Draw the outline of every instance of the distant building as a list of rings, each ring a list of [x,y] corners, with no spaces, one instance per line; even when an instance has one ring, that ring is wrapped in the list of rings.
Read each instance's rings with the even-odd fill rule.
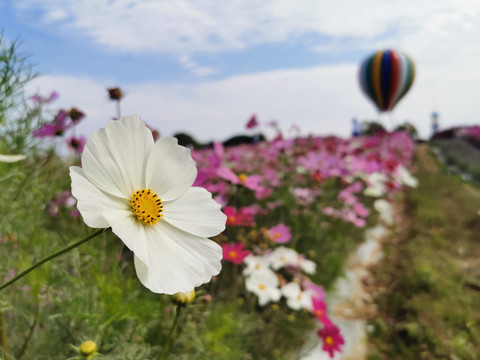
[[[437,112],[433,112],[431,116],[432,120],[432,136],[436,134],[438,132],[439,128],[438,118],[439,116]]]
[[[362,133],[361,125],[360,124],[355,117],[354,119],[353,117],[352,122],[352,136],[355,137],[360,136]]]

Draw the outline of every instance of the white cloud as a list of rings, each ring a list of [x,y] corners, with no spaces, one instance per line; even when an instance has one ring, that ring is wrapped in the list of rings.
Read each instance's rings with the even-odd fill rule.
[[[201,66],[195,61],[191,59],[191,57],[185,55],[180,57],[180,62],[185,68],[189,70],[196,75],[200,77],[208,76],[217,73],[217,72],[214,68],[210,67],[205,67]]]
[[[302,135],[312,134],[321,135],[334,134],[348,137],[351,130],[351,119],[356,116],[359,120],[379,118],[375,108],[362,94],[357,83],[358,64],[327,66],[296,70],[276,71],[231,77],[223,80],[196,84],[181,84],[163,85],[158,83],[142,84],[133,84],[123,87],[126,95],[122,104],[123,115],[137,113],[146,122],[159,129],[164,136],[183,131],[190,133],[201,141],[224,140],[229,136],[244,132],[244,125],[251,114],[256,113],[263,124],[275,118],[286,132],[292,124],[297,124],[302,130]],[[480,76],[475,63],[466,64],[457,63],[458,72],[447,73],[441,68],[421,68],[421,74],[410,91],[395,109],[391,117],[396,124],[409,119],[425,138],[430,135],[430,114],[435,108],[440,114],[440,125],[444,127],[459,124],[472,124],[480,120],[480,109],[470,106],[477,101]],[[115,105],[107,99],[106,88],[113,84],[107,80],[101,82],[97,80],[55,76],[46,76],[36,80],[33,86],[45,93],[52,90],[60,90],[61,96],[57,106],[76,106],[85,111],[89,117],[79,126],[80,133],[89,134],[96,129],[104,126],[115,113]],[[390,116],[382,114],[381,119],[385,126],[390,127]]]
[[[60,26],[82,33],[101,45],[122,51],[185,54],[238,50],[261,44],[291,40],[306,34],[317,34],[337,39],[355,39],[354,43],[347,40],[346,46],[364,47],[374,45],[380,38],[387,42],[399,45],[420,34],[432,35],[438,39],[453,37],[452,28],[466,26],[478,30],[480,3],[475,0],[450,0],[446,1],[428,0],[421,1],[413,0],[374,0],[362,1],[340,0],[336,1],[322,0],[282,0],[242,1],[180,0],[174,1],[162,0],[17,0],[14,5],[25,14],[31,11],[43,13],[43,21],[58,20]]]

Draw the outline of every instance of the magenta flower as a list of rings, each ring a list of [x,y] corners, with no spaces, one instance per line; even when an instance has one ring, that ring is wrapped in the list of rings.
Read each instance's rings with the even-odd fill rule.
[[[32,101],[40,103],[50,103],[57,99],[59,96],[58,92],[52,91],[48,98],[40,95],[33,96],[31,99]]]
[[[281,223],[267,230],[267,236],[268,236],[270,240],[276,243],[286,243],[290,242],[292,236],[291,235],[289,227]]]
[[[252,129],[258,126],[259,124],[257,120],[257,118],[255,114],[253,114],[247,123],[246,126],[247,129]]]
[[[332,322],[328,316],[327,311],[327,306],[323,299],[312,297],[312,305],[313,307],[312,312],[314,316],[326,326],[331,325],[332,325]]]
[[[70,136],[72,137],[67,138],[66,141],[68,147],[73,151],[81,155],[83,151],[86,143],[86,138],[82,136],[80,137]]]
[[[34,131],[33,132],[33,136],[37,138],[52,137],[58,136],[62,136],[66,130],[68,130],[73,124],[67,124],[66,120],[67,120],[68,113],[61,109],[55,118],[53,122],[49,123],[45,123],[42,127]]]
[[[243,244],[239,243],[236,243],[232,244],[223,244],[221,245],[223,252],[223,259],[232,262],[236,264],[241,264],[243,261],[251,252],[247,250],[243,250]]]
[[[252,212],[250,208],[242,208],[237,211],[236,207],[228,206],[223,209],[224,214],[227,216],[227,225],[234,226],[255,226],[254,216],[254,212]]]
[[[322,339],[323,343],[323,350],[329,353],[330,357],[333,358],[335,351],[341,352],[340,346],[344,344],[344,340],[338,328],[333,323],[328,325],[327,325],[322,329],[318,331],[318,336]]]

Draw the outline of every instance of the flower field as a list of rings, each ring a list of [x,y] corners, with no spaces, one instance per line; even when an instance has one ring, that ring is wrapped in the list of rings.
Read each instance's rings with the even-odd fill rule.
[[[25,94],[23,89],[30,76],[20,67],[14,73],[6,74],[13,91],[3,91],[0,100],[0,176],[3,191],[0,200],[0,247],[3,260],[0,264],[0,340],[4,359],[284,359],[296,358],[310,333],[316,332],[325,353],[332,357],[343,350],[344,338],[332,318],[327,299],[334,283],[342,274],[348,255],[363,238],[363,229],[376,222],[385,202],[392,202],[398,190],[418,185],[411,174],[414,142],[403,132],[344,139],[333,137],[305,137],[285,138],[280,130],[274,139],[230,146],[219,144],[191,149],[181,147],[173,137],[155,138],[155,134],[135,115],[111,120],[105,129],[98,129],[88,140],[75,133],[75,126],[89,117],[77,108],[61,109],[55,108],[56,93],[46,96]],[[246,128],[260,128],[264,125],[251,120]],[[51,255],[41,266],[34,265]],[[37,267],[25,275],[22,271]]]

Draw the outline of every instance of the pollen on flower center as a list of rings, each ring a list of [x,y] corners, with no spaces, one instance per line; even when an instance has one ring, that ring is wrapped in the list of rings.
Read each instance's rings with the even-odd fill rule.
[[[162,202],[158,195],[149,189],[142,188],[142,189],[132,193],[131,202],[130,200],[131,209],[139,221],[146,225],[152,225],[157,223],[163,215],[163,207]]]
[[[332,345],[334,341],[333,341],[332,337],[328,336],[325,338],[325,343],[328,345]]]
[[[245,182],[247,179],[248,178],[246,174],[242,173],[238,175],[238,178],[240,182]]]

